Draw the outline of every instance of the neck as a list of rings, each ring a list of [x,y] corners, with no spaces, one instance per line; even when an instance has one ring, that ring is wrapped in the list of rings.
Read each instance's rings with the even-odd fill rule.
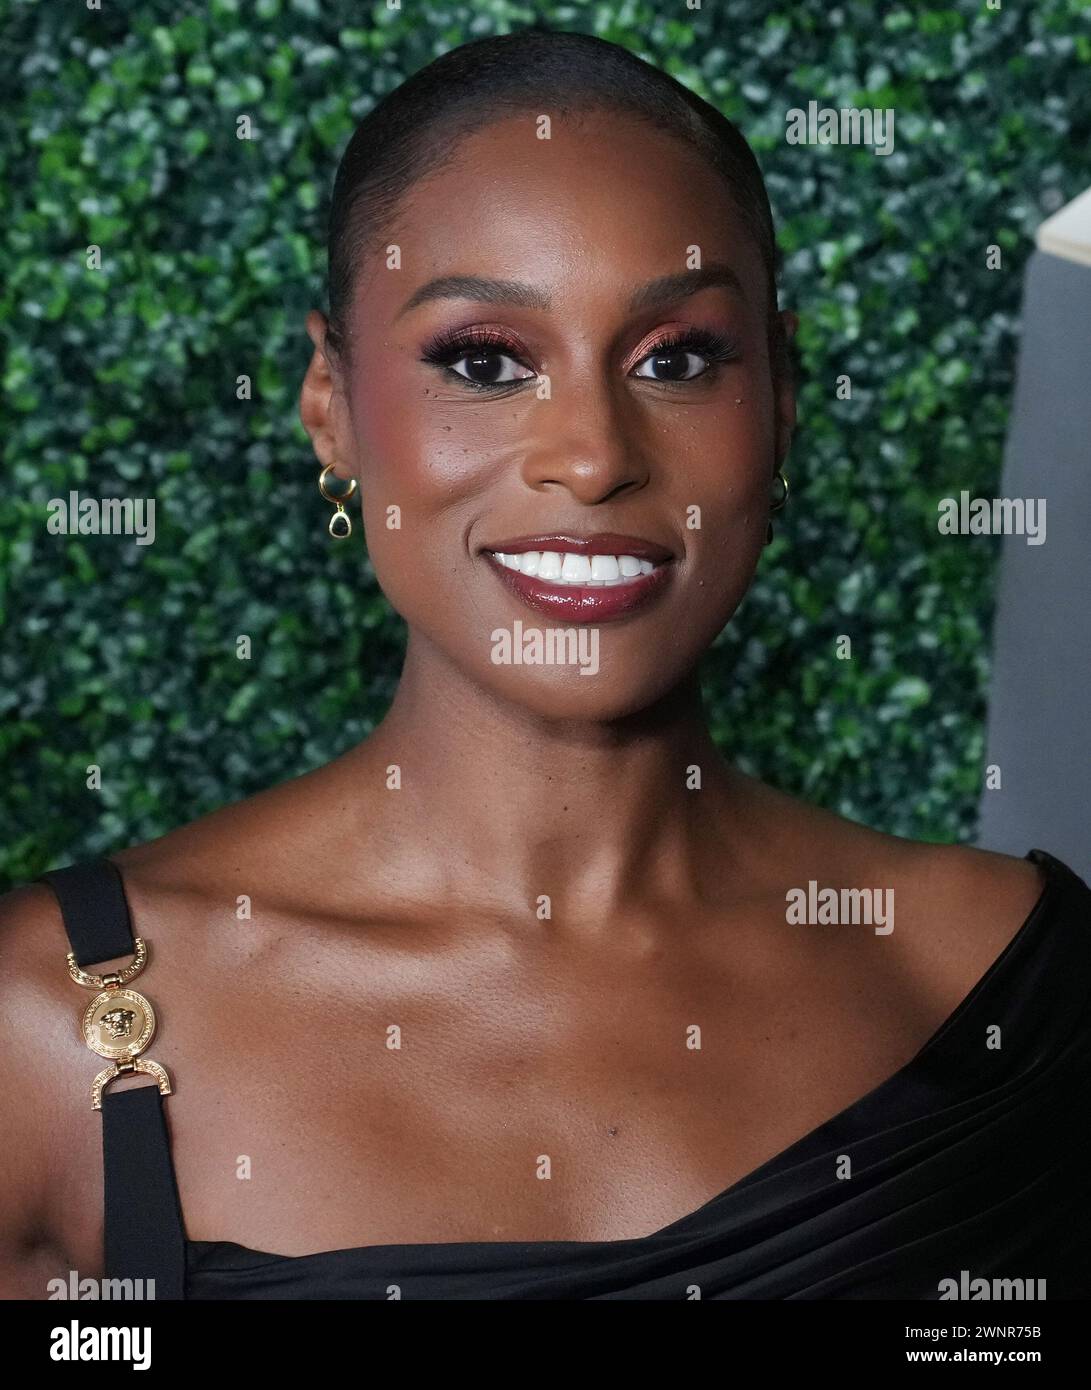
[[[381,837],[389,885],[402,898],[513,913],[534,912],[541,896],[548,896],[553,919],[593,921],[660,902],[693,900],[710,865],[722,872],[743,825],[739,776],[725,765],[707,730],[696,673],[638,715],[605,722],[552,721],[502,701],[476,685],[425,640],[412,636],[397,694],[383,722],[345,762],[352,788],[367,783],[366,805],[380,808],[363,833]],[[399,769],[400,790],[386,790],[391,767]]]

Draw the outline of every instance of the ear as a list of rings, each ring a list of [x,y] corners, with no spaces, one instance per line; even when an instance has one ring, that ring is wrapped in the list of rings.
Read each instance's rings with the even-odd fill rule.
[[[795,337],[799,324],[798,315],[789,311],[779,311],[778,316],[779,322],[777,358],[775,377],[776,403],[776,469],[780,469],[788,453],[797,421],[795,386],[789,348]]]
[[[321,312],[312,309],[306,317],[305,328],[315,348],[301,387],[299,406],[300,419],[311,440],[315,455],[323,467],[333,464],[335,475],[349,481],[354,475],[350,463],[348,420],[341,377],[332,349],[327,352],[326,339],[329,323]]]

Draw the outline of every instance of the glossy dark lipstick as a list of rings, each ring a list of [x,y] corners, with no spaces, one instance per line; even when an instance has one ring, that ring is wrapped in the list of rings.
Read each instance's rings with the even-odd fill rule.
[[[598,533],[584,537],[562,534],[519,536],[482,547],[482,552],[503,583],[529,606],[562,622],[604,622],[628,616],[651,602],[669,581],[674,557],[666,546],[641,538],[615,533]]]

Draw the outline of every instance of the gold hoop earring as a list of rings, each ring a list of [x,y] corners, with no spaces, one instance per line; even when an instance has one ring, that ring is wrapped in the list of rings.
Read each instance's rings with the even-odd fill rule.
[[[770,512],[775,513],[783,509],[788,499],[789,491],[789,484],[786,476],[779,467],[775,474],[775,478],[779,480],[782,488],[781,495],[778,500],[770,504]],[[772,521],[768,520],[765,542],[767,546],[773,539],[773,528]]]
[[[326,478],[336,465],[331,463],[322,470],[318,482],[321,494],[327,500],[336,504],[336,511],[330,519],[328,526],[329,534],[334,538],[346,538],[351,534],[352,526],[351,517],[346,513],[343,503],[354,495],[357,489],[357,479],[351,479],[348,487],[342,494],[333,494],[326,488]]]

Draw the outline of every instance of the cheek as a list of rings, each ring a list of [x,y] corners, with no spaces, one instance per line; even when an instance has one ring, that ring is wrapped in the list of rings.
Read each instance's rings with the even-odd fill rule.
[[[384,505],[397,505],[405,517],[428,521],[478,488],[484,461],[500,456],[494,423],[490,433],[487,420],[478,423],[471,408],[447,395],[438,400],[436,388],[400,360],[370,373],[366,383],[356,385],[352,399],[361,487]]]
[[[449,447],[446,455],[439,448],[428,422],[428,414],[405,395],[405,384],[392,373],[379,373],[370,376],[366,388],[359,388],[354,397],[355,446],[361,493],[361,504],[369,550],[377,569],[392,543],[397,551],[404,539],[413,539],[423,521],[433,514],[436,496],[442,492],[445,476],[449,475]]]
[[[410,385],[398,366],[371,371],[365,384],[355,386],[352,400],[361,495],[360,505],[369,557],[381,589],[395,610],[407,621],[427,631],[449,625],[445,613],[464,588],[465,576],[458,571],[469,562],[464,538],[474,513],[474,499],[481,497],[483,452],[457,421],[457,412],[445,410],[416,380]]]
[[[771,495],[775,440],[768,406],[759,385],[752,392],[742,382],[732,388],[729,407],[697,415],[673,435],[670,492],[683,529],[687,548],[696,557],[726,557],[729,551],[750,550],[745,538],[757,535],[763,541]],[[734,577],[736,566],[727,567]]]

